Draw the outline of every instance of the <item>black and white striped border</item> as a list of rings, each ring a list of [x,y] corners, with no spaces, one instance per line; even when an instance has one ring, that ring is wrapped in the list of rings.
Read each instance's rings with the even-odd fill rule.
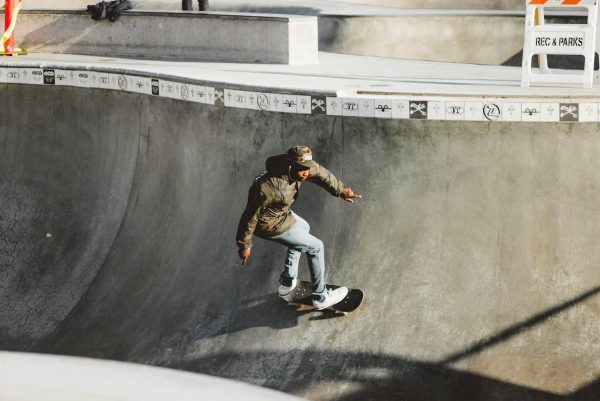
[[[580,100],[569,98],[560,99],[504,98],[489,98],[441,96],[428,96],[333,97],[311,94],[304,95],[249,91],[217,86],[202,86],[167,79],[89,70],[73,70],[44,68],[0,67],[0,83],[40,85],[58,85],[87,88],[109,89],[169,98],[217,106],[273,112],[387,119],[419,119],[453,121],[523,122],[600,122],[600,102],[590,98]]]

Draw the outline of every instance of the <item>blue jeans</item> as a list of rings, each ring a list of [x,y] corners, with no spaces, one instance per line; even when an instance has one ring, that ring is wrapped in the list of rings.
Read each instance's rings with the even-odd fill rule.
[[[319,297],[324,293],[326,288],[325,275],[325,255],[323,242],[309,233],[310,227],[306,221],[292,212],[296,221],[288,230],[283,233],[266,239],[280,243],[288,247],[284,270],[280,278],[280,283],[286,286],[291,286],[292,280],[298,278],[298,267],[301,254],[305,253],[307,257],[313,286],[312,292],[314,297]]]

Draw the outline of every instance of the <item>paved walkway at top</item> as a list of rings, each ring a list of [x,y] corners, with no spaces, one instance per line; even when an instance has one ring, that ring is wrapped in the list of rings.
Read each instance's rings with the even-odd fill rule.
[[[335,54],[320,52],[318,65],[287,65],[160,61],[54,54],[32,54],[22,57],[0,59],[0,67],[15,65],[66,67],[71,68],[120,70],[165,76],[249,87],[298,91],[335,93],[339,96],[352,96],[360,94],[377,96],[415,94],[451,96],[568,97],[600,97],[600,86],[588,90],[576,87],[535,87],[525,88],[520,86],[521,71],[520,67],[513,67],[433,62]]]

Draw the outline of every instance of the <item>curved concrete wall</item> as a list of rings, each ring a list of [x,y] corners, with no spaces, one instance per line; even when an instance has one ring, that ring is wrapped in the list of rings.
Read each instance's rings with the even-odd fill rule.
[[[498,399],[592,401],[598,390],[600,371],[598,237],[600,170],[598,123],[484,122],[362,118],[346,116],[279,113],[202,104],[119,91],[48,86],[0,84],[2,154],[1,189],[10,206],[1,213],[2,251],[21,249],[3,262],[18,279],[4,281],[0,287],[3,348],[107,358],[172,367],[242,380],[318,400],[396,399],[461,401]],[[298,311],[280,301],[274,293],[285,250],[257,238],[250,266],[240,269],[234,242],[235,231],[252,178],[263,170],[265,158],[300,143],[313,147],[317,159],[366,198],[352,206],[307,183],[294,210],[308,220],[314,233],[325,241],[330,282],[364,289],[367,298],[360,310],[345,319],[324,312]],[[301,276],[308,277],[304,261]]]

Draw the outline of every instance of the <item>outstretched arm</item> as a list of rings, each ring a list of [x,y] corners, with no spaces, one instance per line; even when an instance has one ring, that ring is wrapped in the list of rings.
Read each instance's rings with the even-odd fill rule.
[[[324,167],[319,164],[317,167],[311,168],[310,175],[310,180],[325,189],[334,196],[338,196],[351,203],[356,199],[362,197],[362,195],[355,194],[350,187],[346,187],[341,180],[340,180],[332,173]]]

